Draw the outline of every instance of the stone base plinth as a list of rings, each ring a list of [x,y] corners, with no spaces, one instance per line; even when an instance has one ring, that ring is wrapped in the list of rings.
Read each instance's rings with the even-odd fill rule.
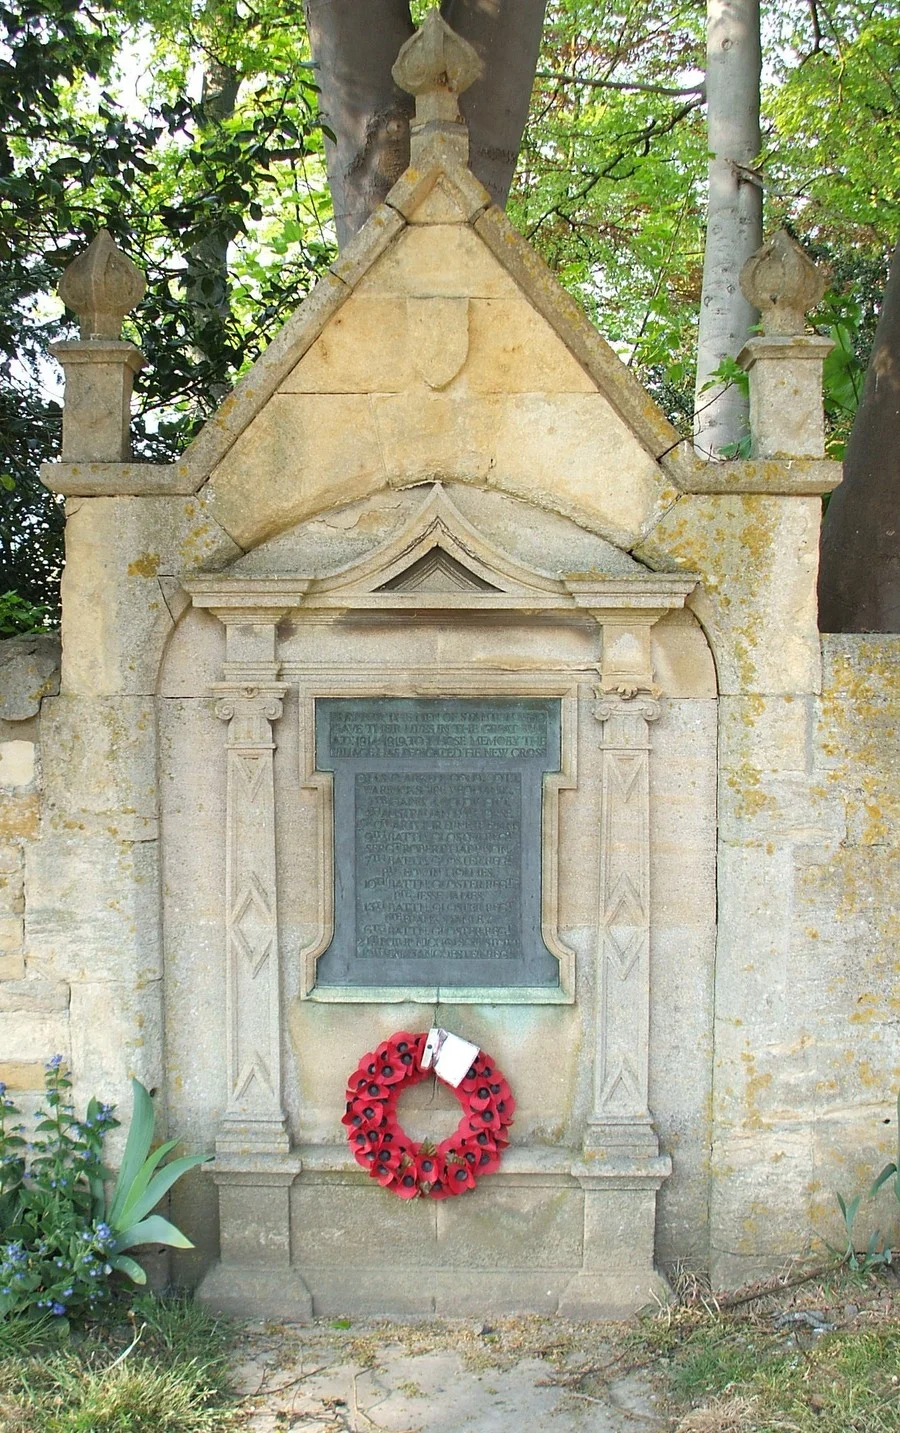
[[[444,1202],[421,1199],[408,1203],[391,1197],[357,1169],[347,1149],[309,1146],[286,1157],[217,1158],[211,1169],[219,1194],[221,1257],[197,1290],[200,1301],[223,1313],[298,1321],[314,1316],[445,1318],[561,1313],[574,1318],[621,1319],[668,1295],[666,1283],[653,1269],[656,1195],[671,1166],[666,1157],[637,1158],[621,1153],[585,1158],[583,1151],[520,1146],[509,1152],[504,1169],[482,1182],[474,1193]]]
[[[575,1320],[624,1320],[647,1306],[654,1307],[667,1303],[671,1297],[671,1290],[665,1279],[654,1268],[640,1274],[632,1270],[599,1272],[585,1271],[576,1274],[562,1294],[556,1311],[562,1316]]]
[[[273,1269],[260,1264],[252,1265],[229,1264],[219,1261],[205,1276],[195,1293],[196,1300],[215,1313],[253,1319],[273,1319],[285,1322],[303,1323],[311,1320],[313,1311],[311,1295],[301,1275],[292,1268]]]

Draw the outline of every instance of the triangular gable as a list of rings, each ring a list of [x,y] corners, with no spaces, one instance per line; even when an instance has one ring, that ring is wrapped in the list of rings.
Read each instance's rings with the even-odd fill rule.
[[[239,382],[186,451],[182,461],[202,483],[330,323],[364,277],[411,223],[427,225],[469,225],[530,303],[541,314],[644,446],[668,470],[688,462],[692,472],[696,465],[688,442],[674,429],[637,379],[606,343],[534,249],[518,233],[471,172],[445,159],[435,142],[433,160],[408,169],[272,341],[264,354]]]

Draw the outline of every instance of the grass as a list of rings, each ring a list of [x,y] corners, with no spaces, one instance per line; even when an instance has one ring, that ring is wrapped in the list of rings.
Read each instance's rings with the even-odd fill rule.
[[[854,1433],[900,1433],[900,1282],[892,1272],[877,1276],[845,1276],[802,1283],[788,1291],[768,1289],[728,1309],[695,1290],[689,1300],[644,1321],[632,1344],[635,1352],[664,1371],[675,1401],[684,1411],[675,1433]],[[804,1319],[834,1326],[818,1334]]]
[[[0,1324],[0,1428],[5,1433],[221,1433],[237,1424],[227,1375],[227,1341],[222,1327],[189,1301],[142,1298],[134,1302],[127,1322],[97,1325],[83,1335],[60,1341],[51,1324],[10,1321]]]

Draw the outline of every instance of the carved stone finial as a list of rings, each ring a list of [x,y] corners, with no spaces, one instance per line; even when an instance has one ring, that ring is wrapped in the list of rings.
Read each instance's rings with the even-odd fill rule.
[[[65,270],[59,288],[60,298],[78,315],[82,340],[119,339],[123,318],[140,300],[145,292],[146,281],[139,268],[118,249],[109,232],[101,228],[86,251]]]
[[[805,333],[806,313],[820,302],[829,278],[827,269],[815,264],[796,241],[783,229],[750,257],[744,265],[740,275],[740,288],[749,302],[760,310],[763,330],[766,335],[789,336]]]
[[[416,122],[420,124],[430,121],[458,122],[460,118],[457,100],[459,95],[482,75],[483,65],[475,49],[448,26],[435,7],[429,11],[417,32],[402,46],[391,72],[398,86],[416,97]]]

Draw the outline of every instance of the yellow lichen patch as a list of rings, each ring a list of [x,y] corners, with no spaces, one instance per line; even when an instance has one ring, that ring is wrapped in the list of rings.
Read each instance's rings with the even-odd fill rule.
[[[128,576],[135,577],[153,578],[157,575],[160,565],[160,554],[146,552],[129,564],[127,570]]]
[[[777,804],[773,796],[762,790],[760,772],[748,762],[743,761],[726,778],[727,784],[735,793],[734,815],[739,816],[755,816],[766,810],[774,812]]]

